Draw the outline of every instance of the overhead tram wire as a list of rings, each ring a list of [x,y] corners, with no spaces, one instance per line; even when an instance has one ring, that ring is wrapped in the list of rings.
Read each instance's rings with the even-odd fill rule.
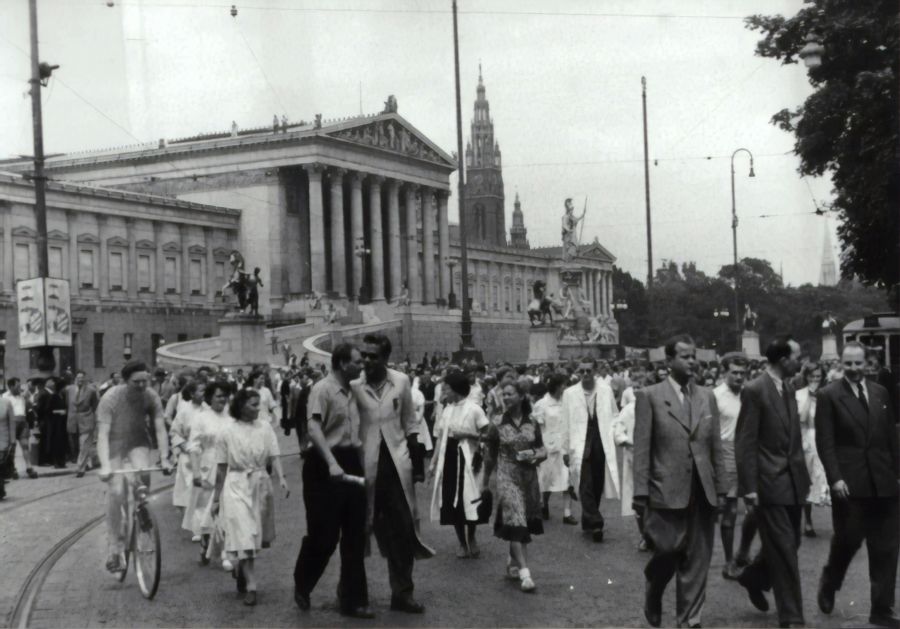
[[[530,167],[561,166],[586,166],[616,163],[642,163],[644,158],[621,158],[617,159],[577,161],[543,162],[530,162],[508,163],[503,164],[503,168]],[[705,156],[686,156],[653,158],[653,162],[688,161],[730,159],[730,155],[707,155]],[[792,154],[792,150],[789,151],[761,154],[758,157],[783,157]]]
[[[264,68],[243,32],[237,20],[232,20],[235,28],[249,51],[261,73],[269,88],[274,95],[276,100],[280,106],[283,114],[287,114],[288,109],[282,99],[280,94],[275,88],[268,76]]]

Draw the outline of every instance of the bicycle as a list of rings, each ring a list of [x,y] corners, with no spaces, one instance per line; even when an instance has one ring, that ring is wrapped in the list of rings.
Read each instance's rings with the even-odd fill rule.
[[[149,488],[138,480],[140,475],[154,471],[167,471],[162,468],[146,468],[137,470],[127,469],[114,471],[112,474],[134,475],[122,477],[126,485],[123,525],[127,527],[123,566],[118,576],[119,582],[123,582],[127,574],[129,564],[132,556],[134,557],[134,567],[140,589],[145,598],[153,599],[159,587],[161,571],[161,547],[159,529],[155,517],[148,507]]]

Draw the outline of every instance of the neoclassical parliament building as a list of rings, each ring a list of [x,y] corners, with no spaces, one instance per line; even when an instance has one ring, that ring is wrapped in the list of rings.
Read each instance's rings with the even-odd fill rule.
[[[459,227],[450,223],[450,205],[457,206],[448,182],[457,162],[398,113],[397,101],[391,96],[380,113],[335,120],[315,119],[241,130],[235,123],[228,131],[142,145],[59,155],[47,158],[50,275],[71,280],[75,347],[60,352],[60,362],[102,377],[129,356],[151,360],[159,344],[217,334],[217,321],[229,307],[220,292],[229,275],[228,255],[240,250],[250,270],[261,269],[260,312],[272,316],[303,315],[314,291],[342,304],[353,298],[381,309],[392,308],[401,294],[408,294],[415,313],[451,313],[452,296],[460,296]],[[520,202],[517,196],[507,235],[501,153],[480,75],[470,135],[465,152],[468,283],[476,319],[523,329],[534,281],[543,280],[554,292],[561,247],[530,247]],[[33,168],[27,159],[0,162],[0,329],[7,353],[0,365],[7,377],[29,373],[27,352],[18,352],[14,300],[15,280],[36,276],[36,230],[32,184],[22,176]],[[577,262],[585,270],[583,292],[598,314],[611,314],[613,255],[596,241],[580,246]],[[540,220],[560,220],[562,201],[558,207],[540,209]]]

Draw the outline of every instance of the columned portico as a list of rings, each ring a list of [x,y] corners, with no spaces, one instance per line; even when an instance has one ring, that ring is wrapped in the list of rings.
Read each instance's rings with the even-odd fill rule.
[[[347,171],[341,168],[329,168],[330,191],[331,263],[331,290],[342,297],[347,295],[347,285],[344,214],[343,207],[343,178]]]
[[[362,180],[365,175],[359,172],[354,172],[350,174],[351,188],[351,228],[352,244],[351,248],[352,258],[352,297],[359,299],[365,278],[364,262],[366,257],[361,250],[365,248],[363,217]]]
[[[448,199],[449,193],[441,190],[437,192],[438,216],[439,250],[439,255],[440,297],[443,299],[448,299],[449,292],[453,292],[452,285],[452,279],[450,276],[450,268],[447,263],[450,259],[449,226],[448,211]]]
[[[388,184],[388,237],[390,268],[390,292],[392,300],[398,298],[402,292],[403,278],[400,227],[399,192],[400,184],[395,180],[390,180]]]
[[[422,221],[423,289],[423,303],[433,304],[435,300],[435,274],[434,263],[435,259],[434,240],[435,217],[434,208],[434,194],[432,188],[422,187],[421,191],[422,209]]]
[[[309,182],[308,193],[309,221],[310,262],[311,284],[312,290],[319,293],[326,292],[326,264],[324,207],[323,198],[323,168],[318,164],[307,164],[303,166]]]
[[[422,303],[422,280],[419,269],[419,264],[417,234],[417,201],[416,196],[418,184],[407,183],[405,188],[406,194],[406,225],[407,279],[411,303]]]
[[[384,272],[385,260],[383,242],[381,194],[384,177],[378,176],[369,176],[369,208],[370,230],[369,247],[371,251],[370,259],[371,263],[371,300],[376,301],[383,301],[385,297],[385,291]]]

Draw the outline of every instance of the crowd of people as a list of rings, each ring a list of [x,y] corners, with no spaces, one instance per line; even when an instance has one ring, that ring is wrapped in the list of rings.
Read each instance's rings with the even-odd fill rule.
[[[151,466],[150,449],[159,449],[161,466],[177,468],[172,503],[183,511],[182,526],[199,545],[200,564],[219,563],[232,573],[247,605],[256,605],[255,558],[275,540],[273,473],[287,495],[275,429],[297,433],[302,459],[302,493],[308,523],[294,571],[295,601],[301,610],[310,610],[312,593],[336,548],[340,547],[339,612],[348,616],[371,619],[364,559],[372,534],[388,565],[392,610],[421,614],[425,607],[414,598],[413,564],[434,554],[420,535],[415,485],[430,491],[430,518],[455,530],[460,559],[479,559],[478,526],[493,522],[493,535],[509,544],[505,573],[528,594],[538,589],[527,549],[555,513],[554,494],[559,497],[562,523],[578,527],[596,544],[604,541],[603,499],[619,499],[623,516],[634,516],[636,548],[648,554],[644,614],[652,627],[662,624],[662,594],[673,577],[677,579],[676,613],[679,626],[699,626],[717,523],[726,563],[721,576],[744,587],[757,610],[769,610],[765,591],[773,590],[780,625],[804,624],[797,553],[802,535],[815,536],[814,507],[831,507],[834,533],[817,594],[819,609],[829,614],[851,558],[864,540],[868,546],[872,594],[870,622],[897,627],[894,605],[898,544],[898,472],[895,391],[877,356],[858,343],[847,343],[840,360],[824,363],[801,356],[799,344],[786,338],[771,342],[762,361],[733,352],[712,363],[699,363],[691,337],[678,336],[665,345],[666,361],[583,359],[544,365],[453,363],[446,355],[396,360],[388,337],[372,333],[358,346],[345,343],[333,348],[330,367],[291,357],[287,367],[231,372],[206,368],[169,374],[132,361],[98,387],[80,374],[41,383],[10,380],[0,401],[1,451],[8,476],[15,478],[9,453],[38,437],[39,464],[75,465],[79,476],[96,463],[104,480],[127,462],[137,469]],[[122,569],[121,489],[109,484],[109,571]],[[755,558],[749,554],[757,533],[763,545]],[[738,536],[739,501],[746,507]]]

